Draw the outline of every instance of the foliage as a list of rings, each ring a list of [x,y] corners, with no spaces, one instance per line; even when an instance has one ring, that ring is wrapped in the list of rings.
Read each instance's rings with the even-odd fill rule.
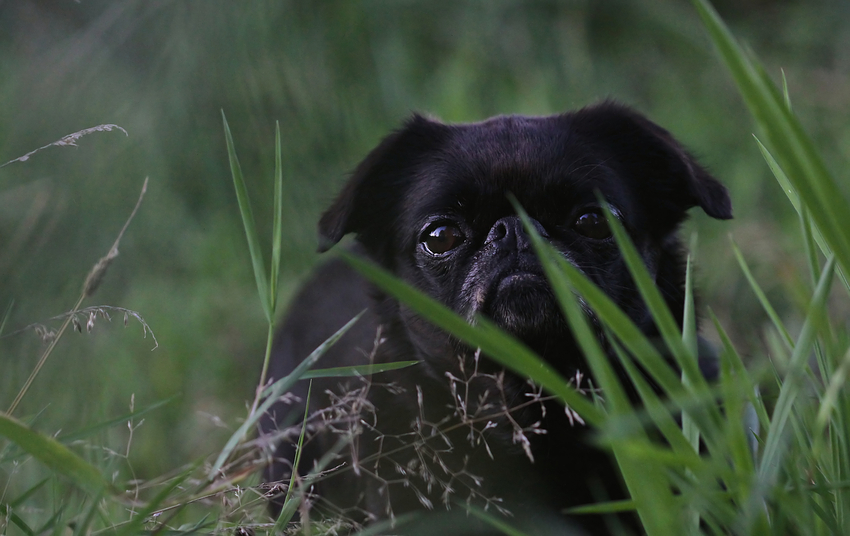
[[[237,201],[228,200],[220,181],[190,179],[177,197],[154,196],[162,220],[148,225],[194,241],[193,258],[173,236],[159,246],[149,230],[134,242],[131,230],[123,247],[128,260],[102,292],[108,297],[138,298],[118,290],[139,269],[143,255],[179,261],[202,272],[153,292],[156,297],[175,291],[176,316],[158,316],[167,327],[165,336],[142,308],[162,345],[199,354],[209,349],[222,360],[233,360],[236,353],[259,355],[262,350],[216,333],[223,319],[198,320],[210,301],[187,307],[189,292],[213,291],[224,304],[214,307],[247,328],[241,337],[263,339],[256,326],[267,327],[264,365],[246,416],[239,422],[233,409],[223,414],[234,429],[209,437],[189,424],[193,412],[219,407],[204,396],[203,380],[180,399],[169,398],[187,384],[152,379],[144,399],[169,401],[137,409],[126,379],[115,379],[101,402],[65,404],[77,373],[88,380],[76,390],[88,394],[91,378],[116,375],[106,364],[82,364],[98,347],[55,351],[80,352],[79,373],[56,357],[34,378],[65,332],[57,331],[29,381],[30,362],[1,361],[3,393],[34,391],[0,418],[0,532],[12,534],[170,531],[181,533],[268,529],[263,493],[252,476],[262,461],[250,434],[268,396],[283,393],[297,377],[369,373],[377,370],[306,371],[320,359],[325,344],[294,374],[269,387],[265,379],[278,306],[306,265],[304,220],[314,220],[315,206],[299,207],[317,175],[336,176],[414,103],[455,121],[504,111],[545,112],[593,97],[606,83],[639,102],[655,103],[659,121],[695,140],[712,141],[738,155],[735,141],[719,141],[736,122],[717,119],[733,97],[720,92],[698,112],[664,79],[633,94],[634,65],[615,77],[600,67],[596,86],[579,81],[594,60],[628,59],[628,52],[598,49],[576,53],[575,40],[538,65],[533,77],[523,76],[526,57],[504,45],[503,63],[487,75],[489,65],[473,46],[493,21],[511,21],[503,33],[528,40],[528,51],[538,46],[531,30],[543,22],[581,20],[598,40],[606,36],[601,27],[618,19],[600,8],[526,6],[520,16],[507,4],[482,9],[481,21],[451,45],[463,51],[441,64],[422,50],[445,47],[438,38],[445,10],[468,20],[479,8],[437,6],[429,16],[416,17],[381,4],[362,11],[339,3],[319,10],[340,27],[367,28],[386,43],[363,54],[341,36],[332,50],[321,50],[322,25],[286,3],[312,31],[245,24],[239,37],[208,53],[225,55],[256,35],[298,49],[313,43],[305,62],[313,67],[336,55],[334,68],[299,79],[280,75],[274,63],[253,62],[242,80],[249,98],[236,108],[236,117],[265,118],[263,75],[285,82],[289,138],[284,142],[277,126],[273,192],[251,205],[248,190],[266,192],[265,185],[245,179],[266,167],[253,152],[244,177],[226,121],[224,137]],[[536,248],[607,399],[603,410],[547,367],[535,355],[482,319],[471,325],[375,269],[350,258],[353,264],[425,317],[471,343],[507,367],[532,378],[596,427],[621,466],[632,500],[577,507],[573,513],[636,509],[648,534],[839,534],[847,532],[850,396],[843,387],[850,371],[850,338],[844,325],[850,241],[846,193],[824,163],[834,150],[820,133],[813,142],[791,110],[788,90],[780,91],[704,0],[694,0],[696,9],[759,127],[758,148],[792,206],[801,235],[802,253],[788,265],[809,269],[809,281],[793,280],[782,294],[775,278],[749,266],[760,259],[746,248],[723,246],[742,271],[723,270],[711,255],[702,264],[723,275],[705,285],[707,296],[719,295],[720,313],[709,312],[722,346],[719,383],[707,385],[695,369],[696,335],[692,302],[682,334],[675,327],[615,219],[610,220],[635,279],[663,333],[665,351],[677,362],[681,377],[610,301],[536,237]],[[575,294],[592,306],[608,331],[619,359],[640,392],[643,407],[633,408],[575,305]],[[2,252],[7,256],[30,251],[16,245],[49,230],[47,212],[33,201],[30,217],[14,210],[13,237]],[[55,259],[91,254],[108,224],[88,224],[66,244],[55,243],[49,253]],[[56,288],[56,272],[40,270],[24,275],[0,259],[0,274],[6,283],[21,282],[39,298]],[[639,16],[646,25],[669,32],[663,46],[686,41],[681,65],[704,53],[659,11],[648,9]],[[764,222],[777,205],[767,190],[732,183],[734,198]],[[184,122],[176,133],[133,130],[141,122],[137,116],[126,131],[159,141],[156,151],[194,160],[194,147],[169,147],[175,136],[190,136]],[[3,158],[0,181],[16,170],[68,167],[69,156],[47,157],[61,146],[35,158]],[[321,84],[353,86],[349,111],[320,108],[315,93]],[[130,463],[138,426],[166,411],[172,421],[144,440],[154,453]],[[209,368],[209,361],[176,359],[176,365],[160,359],[144,371],[152,378],[180,377],[188,367]],[[240,382],[215,381],[222,400],[242,400],[256,370],[238,365]],[[227,275],[249,283],[251,266],[262,306],[254,313],[248,304],[246,283],[236,291],[220,288]],[[380,77],[394,54],[403,56],[410,72],[396,87]],[[240,213],[251,263],[215,264],[235,251]],[[283,528],[302,498],[292,480],[287,490],[288,505],[276,528]],[[7,183],[3,206],[13,206],[31,177]],[[107,206],[120,187],[92,188],[91,206]],[[190,97],[176,91],[162,117],[176,116]],[[120,349],[122,378],[134,376],[133,351]],[[271,231],[256,228],[252,211],[273,212]],[[520,534],[520,529],[482,512],[472,511],[507,533]],[[575,28],[546,24],[551,36],[574,40]],[[426,36],[414,48],[401,34],[418,26]],[[347,529],[331,520],[312,525],[314,534]],[[28,355],[34,346],[10,342],[4,355]],[[640,366],[662,388],[665,398],[656,395],[637,372]],[[194,169],[214,169],[216,179],[227,166],[220,156]],[[113,418],[116,401],[130,397],[130,413]],[[39,307],[27,302],[10,314],[39,316]],[[63,321],[78,326],[77,310],[92,291],[87,291]],[[732,177],[740,177],[754,166],[722,164]],[[554,93],[567,69],[571,98]],[[174,25],[192,19],[181,8],[171,5]],[[118,153],[107,163],[94,163],[89,175],[114,168]],[[186,55],[177,32],[169,34],[173,53]],[[683,123],[687,115],[714,130],[704,133]],[[119,5],[153,18],[156,13],[129,2]],[[19,154],[18,143],[40,146],[22,137],[4,145]],[[356,89],[361,76],[379,81],[375,87]],[[265,264],[261,243],[272,242],[270,266]],[[179,175],[176,158],[156,164]],[[358,106],[377,119],[370,123],[351,111]],[[714,77],[715,71],[698,71],[696,85]],[[276,9],[262,3],[251,22]],[[437,78],[430,96],[414,93]],[[197,239],[205,225],[214,230],[207,242]],[[60,293],[71,303],[78,282]],[[67,423],[79,432],[50,434]],[[694,272],[688,266],[688,296],[691,301]],[[709,249],[721,252],[709,226]],[[283,185],[283,174],[306,178]],[[235,373],[221,365],[220,376],[230,380]],[[735,346],[747,345],[747,364]],[[138,289],[155,289],[155,276]],[[106,348],[124,348],[128,343],[112,341]],[[48,404],[70,408],[67,417]],[[192,97],[215,100],[202,90]],[[327,188],[327,177],[310,188]],[[131,155],[136,167],[144,154]],[[831,288],[837,273],[841,289]],[[752,304],[739,310],[735,300]],[[155,301],[136,299],[148,308]]]

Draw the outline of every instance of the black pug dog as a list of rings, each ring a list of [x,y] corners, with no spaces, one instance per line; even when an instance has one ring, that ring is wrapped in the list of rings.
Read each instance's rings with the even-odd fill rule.
[[[353,249],[470,320],[481,313],[526,344],[580,389],[588,389],[585,363],[508,196],[512,194],[533,220],[537,231],[614,300],[649,337],[658,335],[615,244],[596,195],[600,193],[630,234],[679,324],[684,306],[683,249],[675,235],[689,208],[699,206],[711,217],[728,220],[732,215],[729,194],[667,131],[625,106],[605,102],[573,112],[547,117],[500,116],[479,123],[448,125],[415,114],[404,126],[384,139],[363,161],[319,223],[320,251],[325,251],[351,232],[357,237]],[[328,452],[334,452],[308,487],[312,515],[340,514],[365,522],[424,508],[450,508],[460,503],[514,515],[527,529],[533,521],[563,531],[554,519],[566,507],[625,497],[621,480],[607,453],[595,447],[582,420],[522,378],[508,372],[418,316],[397,300],[378,290],[339,259],[322,265],[294,300],[276,341],[270,374],[281,379],[337,329],[365,309],[365,316],[319,361],[319,368],[413,360],[419,364],[368,378],[315,380],[309,402],[312,415],[297,472],[306,476]],[[261,433],[277,446],[264,476],[267,483],[289,483],[308,385],[302,381],[288,398],[277,403],[261,423]],[[576,516],[569,521],[589,533],[608,534],[610,520],[595,516]],[[273,487],[272,511],[279,511],[283,486]],[[700,359],[703,373],[710,378],[717,371],[709,359]],[[620,519],[639,531],[635,518]]]

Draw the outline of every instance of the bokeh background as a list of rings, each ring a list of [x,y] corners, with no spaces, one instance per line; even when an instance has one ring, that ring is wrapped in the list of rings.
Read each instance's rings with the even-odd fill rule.
[[[47,433],[78,430],[127,412],[133,397],[137,409],[169,398],[171,402],[147,416],[133,436],[128,463],[119,467],[141,479],[152,478],[217,450],[245,413],[261,367],[266,332],[228,167],[220,112],[227,113],[265,244],[270,244],[274,125],[281,122],[285,184],[282,299],[286,299],[320,258],[315,252],[315,221],[355,165],[380,138],[415,110],[449,121],[471,121],[505,113],[552,114],[611,97],[636,107],[680,138],[731,189],[736,219],[719,223],[697,213],[683,230],[686,240],[696,231],[702,307],[715,311],[745,354],[761,357],[766,319],[731,254],[729,235],[740,245],[764,289],[793,327],[806,273],[795,213],[771,176],[752,137],[754,125],[687,0],[421,1],[362,0],[356,1],[0,0],[0,164],[71,133],[103,123],[118,124],[129,132],[99,132],[80,139],[77,147],[53,147],[0,169],[0,309],[13,304],[3,334],[38,321],[56,327],[49,319],[70,309],[91,266],[108,251],[135,202],[145,177],[151,178],[148,193],[100,290],[84,304],[127,307],[141,314],[159,339],[157,350],[136,321],[98,319],[91,333],[65,335],[16,413]],[[850,2],[835,0],[722,0],[714,3],[736,35],[748,44],[777,82],[785,73],[794,108],[838,177],[845,178],[850,135]],[[30,331],[0,338],[0,408],[7,408],[45,347],[37,335]],[[124,453],[129,431],[123,426],[104,432],[93,442]],[[0,473],[0,491],[11,475]]]

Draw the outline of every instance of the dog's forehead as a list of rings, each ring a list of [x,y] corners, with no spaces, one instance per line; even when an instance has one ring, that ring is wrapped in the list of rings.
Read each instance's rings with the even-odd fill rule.
[[[449,143],[444,146],[443,157],[450,163],[471,166],[474,170],[485,171],[490,178],[505,181],[526,175],[537,175],[546,167],[562,162],[567,155],[573,135],[569,127],[569,119],[563,116],[533,117],[512,115],[495,117],[482,122],[455,126]]]
[[[451,134],[435,155],[423,160],[417,171],[418,176],[409,199],[410,217],[423,218],[431,214],[469,207],[477,210],[482,207],[494,212],[511,210],[506,194],[514,195],[523,206],[550,207],[553,212],[569,210],[572,199],[592,197],[595,189],[607,190],[613,178],[610,170],[605,167],[604,156],[596,154],[596,148],[587,144],[570,127],[570,115],[544,117],[502,116],[478,123],[451,126]]]

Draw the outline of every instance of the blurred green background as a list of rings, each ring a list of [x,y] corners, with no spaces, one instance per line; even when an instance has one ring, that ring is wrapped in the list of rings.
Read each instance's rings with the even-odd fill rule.
[[[770,297],[793,326],[793,308],[806,273],[794,211],[771,176],[752,138],[753,124],[688,1],[632,1],[250,1],[102,0],[0,1],[0,164],[71,133],[103,123],[119,124],[130,133],[99,132],[80,139],[78,147],[53,147],[0,169],[0,307],[15,301],[4,334],[70,310],[90,267],[108,251],[133,206],[145,177],[151,178],[148,194],[99,292],[84,305],[115,305],[138,311],[156,333],[158,349],[133,319],[125,329],[119,314],[109,323],[99,318],[91,334],[66,334],[17,412],[47,433],[76,430],[125,413],[134,395],[136,409],[175,396],[172,402],[148,416],[133,436],[129,463],[117,468],[146,480],[217,450],[245,413],[261,366],[266,331],[228,170],[220,110],[227,114],[266,245],[270,242],[274,124],[281,121],[285,184],[282,294],[286,299],[316,261],[315,222],[353,167],[380,138],[415,110],[450,121],[470,121],[505,113],[550,114],[610,97],[634,106],[673,132],[732,190],[736,220],[720,223],[696,213],[684,232],[699,231],[697,258],[703,306],[711,306],[745,353],[758,354],[766,319],[734,261],[727,237],[732,233]],[[785,70],[794,106],[839,178],[844,176],[850,140],[850,5],[847,1],[725,0],[714,3],[733,30],[765,63],[774,80]],[[32,331],[0,339],[0,408],[7,408],[44,349]],[[92,442],[123,452],[129,436],[124,426]],[[92,450],[91,458],[110,457],[109,452]],[[10,475],[0,473],[0,489]]]

